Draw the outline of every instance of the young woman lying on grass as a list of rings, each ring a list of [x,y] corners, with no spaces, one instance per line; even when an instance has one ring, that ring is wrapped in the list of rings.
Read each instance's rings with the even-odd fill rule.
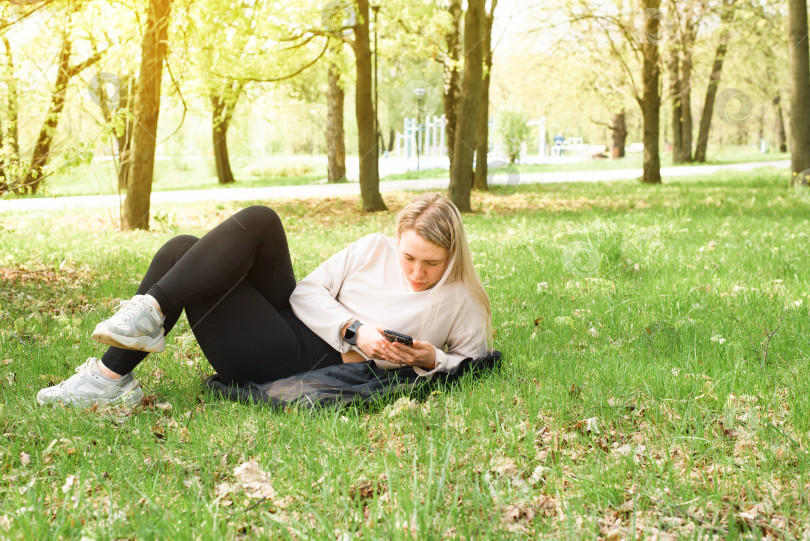
[[[56,403],[83,406],[120,404],[131,407],[140,403],[143,393],[131,371],[150,353],[165,350],[164,338],[184,311],[204,355],[225,383],[266,382],[337,363],[371,360],[385,368],[413,367],[422,377],[451,369],[465,358],[486,355],[490,323],[490,303],[475,270],[459,211],[449,200],[435,193],[415,198],[398,216],[396,238],[371,233],[340,251],[296,284],[285,232],[277,214],[269,207],[255,206],[241,210],[200,238],[185,235],[173,238],[157,251],[133,299],[122,302],[117,314],[98,324],[91,338],[110,346],[101,359],[89,358],[71,378],[37,393],[38,404]],[[414,337],[412,347],[383,337],[384,329]]]

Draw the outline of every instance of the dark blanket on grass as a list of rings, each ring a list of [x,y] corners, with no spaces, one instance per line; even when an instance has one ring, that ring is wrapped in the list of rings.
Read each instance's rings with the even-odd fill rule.
[[[451,382],[466,374],[479,374],[491,370],[500,360],[501,354],[498,350],[478,359],[467,358],[449,373],[437,373],[430,379],[420,378],[412,368],[408,367],[395,370],[385,370],[377,367],[373,362],[347,363],[331,366],[270,382],[258,384],[251,382],[242,386],[227,385],[220,380],[218,375],[211,376],[203,383],[218,397],[249,403],[267,403],[281,407],[292,406],[310,408],[370,403],[392,396],[418,391],[431,390],[438,386]]]

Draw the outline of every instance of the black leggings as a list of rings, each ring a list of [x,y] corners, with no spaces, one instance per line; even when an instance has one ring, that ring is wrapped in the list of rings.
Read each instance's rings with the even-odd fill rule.
[[[149,294],[156,298],[165,316],[164,328],[166,335],[176,323],[184,308],[192,331],[208,361],[226,383],[266,382],[324,366],[342,363],[341,355],[298,320],[291,310],[289,298],[296,284],[285,233],[278,215],[269,207],[253,206],[238,212],[200,238],[187,235],[172,238],[156,253],[138,289],[137,294]],[[111,347],[102,357],[103,364],[120,375],[128,374],[148,353]]]

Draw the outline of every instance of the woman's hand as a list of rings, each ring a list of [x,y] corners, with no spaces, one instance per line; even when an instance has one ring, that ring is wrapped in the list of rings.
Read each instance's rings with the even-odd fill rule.
[[[375,324],[363,324],[357,331],[357,347],[363,351],[368,356],[372,358],[383,359],[389,359],[391,343],[382,335],[382,331],[387,327]]]
[[[399,342],[389,343],[389,355],[388,360],[410,366],[416,366],[428,370],[432,370],[435,366],[435,347],[428,341],[413,340],[413,348]]]
[[[429,370],[435,368],[435,348],[430,342],[413,340],[413,348],[397,342],[390,342],[383,336],[382,331],[388,327],[374,324],[364,324],[358,330],[357,346],[369,357],[385,360],[406,366],[417,366]]]

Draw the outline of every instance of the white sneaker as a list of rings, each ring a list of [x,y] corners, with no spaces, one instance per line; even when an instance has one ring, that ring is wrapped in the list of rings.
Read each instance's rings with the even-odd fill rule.
[[[152,304],[142,295],[137,295],[128,301],[121,301],[118,312],[110,318],[98,324],[90,337],[101,343],[119,348],[152,352],[161,352],[165,350],[165,345],[163,323],[165,319]]]
[[[128,407],[133,407],[140,404],[143,394],[139,383],[130,373],[115,381],[102,375],[96,358],[89,358],[85,363],[76,369],[76,374],[68,379],[54,386],[45,388],[38,392],[36,398],[39,405],[54,404],[70,405],[90,407],[97,403],[102,406],[121,405]]]

